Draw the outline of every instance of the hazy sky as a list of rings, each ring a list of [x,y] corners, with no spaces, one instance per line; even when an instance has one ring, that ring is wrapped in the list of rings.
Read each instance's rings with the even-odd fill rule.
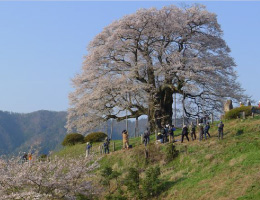
[[[182,3],[174,1],[159,2],[153,1],[135,2],[90,2],[86,1],[72,2],[63,1],[65,2],[0,2],[0,91],[1,95],[0,102],[0,110],[26,113],[43,109],[47,110],[62,111],[68,109],[68,93],[74,89],[71,86],[71,79],[75,74],[80,72],[83,56],[86,55],[86,46],[102,29],[113,21],[133,12],[140,8],[146,8],[155,7],[160,8],[166,5],[173,4],[179,5]],[[224,38],[232,51],[231,55],[235,59],[239,80],[249,95],[251,95],[256,101],[260,101],[260,88],[259,84],[260,76],[260,2],[243,2],[239,1],[223,2],[211,2],[203,1],[202,4],[206,5],[208,10],[217,14],[219,22],[224,32]]]

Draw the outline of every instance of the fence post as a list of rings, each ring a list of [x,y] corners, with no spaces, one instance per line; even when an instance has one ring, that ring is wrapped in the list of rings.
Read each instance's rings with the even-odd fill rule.
[[[115,151],[115,142],[113,142],[113,151]]]
[[[188,154],[188,149],[186,145],[185,148],[185,153]]]
[[[141,138],[141,144],[143,144],[143,133],[140,138]]]
[[[100,145],[99,147],[100,151],[101,156],[102,154],[102,145]]]
[[[245,111],[242,112],[243,119],[245,119]]]

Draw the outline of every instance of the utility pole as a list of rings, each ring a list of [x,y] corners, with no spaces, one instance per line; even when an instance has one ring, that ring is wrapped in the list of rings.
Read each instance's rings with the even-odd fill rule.
[[[174,93],[174,125],[176,128],[176,93]]]
[[[135,137],[139,136],[138,135],[139,130],[138,129],[138,117],[136,117],[135,130]]]
[[[184,95],[185,95],[183,91],[183,98],[182,102],[183,108],[183,127],[185,124],[185,114],[184,109],[185,107],[184,102],[185,104],[184,99],[185,99]]]
[[[113,127],[113,117],[111,120],[111,128],[110,139],[112,140]]]
[[[127,112],[127,108],[126,110],[126,130],[128,133],[128,123]]]

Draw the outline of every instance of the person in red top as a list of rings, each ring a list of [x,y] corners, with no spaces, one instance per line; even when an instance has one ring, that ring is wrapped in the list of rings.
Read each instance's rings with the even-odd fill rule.
[[[260,109],[260,102],[259,100],[258,106]]]

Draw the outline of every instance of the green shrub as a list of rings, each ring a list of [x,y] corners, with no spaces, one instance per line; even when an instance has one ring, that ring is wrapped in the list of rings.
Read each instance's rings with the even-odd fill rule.
[[[95,132],[88,134],[85,138],[85,140],[84,138],[85,142],[92,142],[90,143],[96,142],[100,142],[104,140],[107,136],[105,133],[101,132]]]
[[[67,146],[74,145],[78,143],[84,143],[84,136],[80,134],[76,133],[70,133],[72,134],[67,134],[62,143],[63,146]]]
[[[141,178],[140,178],[138,170],[135,168],[129,168],[127,175],[125,178],[124,183],[126,187],[127,185],[127,193],[128,191],[131,195],[131,199],[143,199],[142,197],[142,193],[139,186],[140,186],[140,182]]]
[[[245,112],[245,116],[250,116],[252,113],[251,109],[253,108],[250,106],[243,106],[241,107],[235,108],[227,112],[224,117],[226,119],[234,119],[239,118],[241,117],[241,113],[244,112]]]
[[[39,161],[47,161],[47,155],[45,154],[41,154],[39,157]]]
[[[165,150],[166,152],[165,156],[166,154],[165,162],[166,160],[166,163],[172,162],[171,161],[178,157],[179,153],[178,149],[177,151],[175,145],[173,145],[172,143],[167,145]]]
[[[160,174],[160,167],[158,166],[154,167],[152,167],[148,168],[145,172],[145,178],[143,180],[143,188],[144,198],[145,196],[148,200],[150,197],[154,197],[156,196],[160,193],[161,189],[161,182],[159,178]]]

